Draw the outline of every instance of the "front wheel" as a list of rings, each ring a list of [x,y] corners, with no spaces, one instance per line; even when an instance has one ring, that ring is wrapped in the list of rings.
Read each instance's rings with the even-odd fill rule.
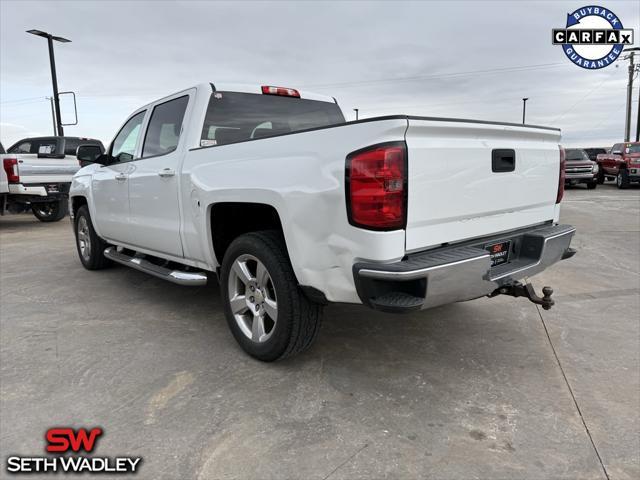
[[[105,257],[103,253],[108,244],[103,239],[98,236],[93,227],[87,205],[83,205],[78,210],[75,216],[74,228],[75,232],[77,250],[82,264],[87,270],[96,270],[105,268],[111,264],[110,260]]]
[[[616,179],[616,184],[619,189],[624,189],[628,188],[630,183],[627,170],[625,169],[620,169],[618,172]]]
[[[598,184],[598,182],[597,180],[593,180],[587,183],[587,189],[596,189]]]
[[[44,203],[35,203],[31,205],[32,212],[36,218],[42,222],[55,222],[64,218],[68,210],[68,201],[65,196],[57,201]]]
[[[597,175],[597,183],[600,184],[604,184],[605,180],[605,176],[604,171],[601,166],[600,168]]]
[[[321,322],[322,306],[307,299],[299,288],[281,235],[273,231],[262,231],[242,235],[233,241],[225,254],[221,270],[221,289],[226,319],[235,339],[250,356],[263,361],[272,361],[295,355],[309,348],[317,336]]]

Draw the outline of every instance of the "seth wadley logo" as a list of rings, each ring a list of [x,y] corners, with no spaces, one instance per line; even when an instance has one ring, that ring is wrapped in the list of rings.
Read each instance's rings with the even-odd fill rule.
[[[135,473],[142,462],[142,457],[97,457],[80,455],[58,456],[26,457],[14,455],[7,458],[7,472],[14,474],[27,473],[115,473]],[[98,438],[104,433],[102,428],[96,427],[89,430],[84,428],[76,430],[66,427],[61,428],[50,428],[45,435],[47,453],[65,454],[70,452],[77,453],[83,450],[88,453],[92,452],[96,446]]]
[[[634,34],[633,29],[625,29],[619,17],[609,9],[599,6],[586,6],[567,14],[566,27],[562,29],[553,29],[552,34],[553,45],[561,45],[567,57],[575,64],[586,69],[599,69],[610,65],[616,61],[625,46],[632,45],[634,41]]]

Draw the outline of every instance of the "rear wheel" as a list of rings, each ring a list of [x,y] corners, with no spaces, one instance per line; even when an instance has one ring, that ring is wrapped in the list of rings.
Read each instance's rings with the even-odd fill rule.
[[[77,249],[81,262],[86,269],[91,270],[96,270],[105,268],[111,264],[110,260],[105,257],[103,253],[108,244],[96,234],[92,224],[90,214],[87,206],[83,205],[78,210],[75,217],[75,232]]]
[[[68,210],[68,201],[65,196],[57,201],[44,203],[35,203],[31,205],[32,212],[37,219],[43,222],[55,222],[64,218]]]
[[[282,236],[272,230],[245,234],[234,240],[225,254],[221,270],[221,290],[227,322],[236,340],[248,354],[262,361],[273,361],[297,354],[309,348],[317,336],[321,322],[322,306],[308,300],[300,290],[288,257]]]
[[[616,180],[616,184],[619,189],[624,189],[628,188],[630,183],[628,173],[626,169],[620,169],[617,175]]]

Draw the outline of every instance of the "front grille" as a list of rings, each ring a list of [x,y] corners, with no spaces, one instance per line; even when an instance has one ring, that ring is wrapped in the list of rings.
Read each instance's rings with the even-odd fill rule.
[[[568,173],[591,173],[592,169],[591,167],[567,167],[565,171]]]

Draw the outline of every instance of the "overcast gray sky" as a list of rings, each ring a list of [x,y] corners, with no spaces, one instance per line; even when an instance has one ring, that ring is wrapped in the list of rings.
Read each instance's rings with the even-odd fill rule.
[[[623,139],[627,62],[591,72],[571,64],[559,46],[551,45],[551,29],[564,27],[567,13],[594,1],[504,2],[465,1],[379,2],[247,2],[95,1],[39,2],[0,0],[0,139],[6,147],[22,137],[53,133],[48,97],[52,93],[46,40],[24,33],[32,27],[71,39],[72,43],[55,45],[60,91],[72,90],[77,93],[79,125],[65,128],[65,134],[100,138],[106,145],[132,110],[157,98],[204,81],[281,85],[315,91],[336,97],[348,118],[353,118],[352,108],[359,107],[361,117],[404,113],[521,122],[522,97],[528,97],[527,123],[562,127],[566,146],[604,146]],[[640,37],[640,0],[598,2],[616,13],[626,28],[635,28],[636,46]],[[70,104],[63,103],[63,120],[72,118]],[[633,101],[637,109],[637,86]]]

